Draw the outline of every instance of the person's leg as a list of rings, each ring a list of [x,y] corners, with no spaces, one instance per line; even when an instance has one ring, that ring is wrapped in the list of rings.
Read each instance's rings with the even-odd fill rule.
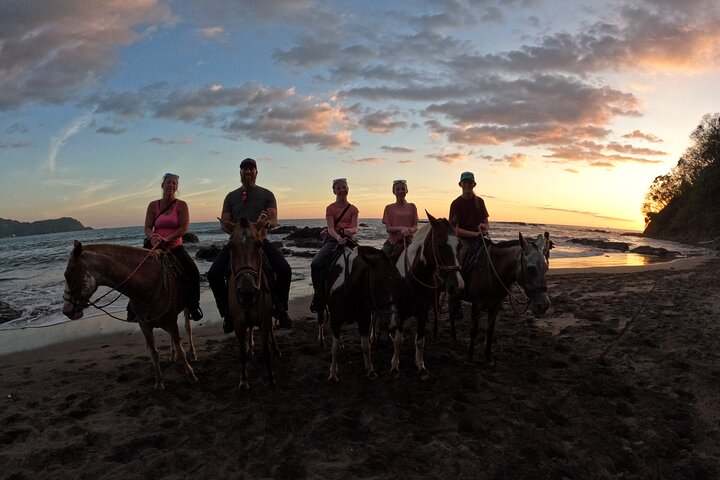
[[[186,251],[182,245],[171,250],[171,253],[178,259],[182,266],[189,288],[187,302],[187,306],[190,310],[190,314],[193,320],[198,321],[204,316],[199,306],[200,294],[200,280],[199,271],[195,262]]]
[[[276,305],[276,317],[281,327],[289,327],[292,322],[287,312],[288,306],[290,285],[292,277],[292,271],[290,266],[280,250],[271,243],[266,238],[263,242],[263,251],[274,273],[276,278],[273,295]]]
[[[462,309],[462,302],[458,299],[449,299],[448,303],[449,305],[449,317],[452,319],[457,319],[461,320],[464,316]],[[459,238],[458,261],[462,266],[465,261],[465,258],[472,245],[472,242],[468,240],[463,238]]]
[[[323,284],[326,269],[336,247],[337,243],[333,241],[326,241],[312,260],[311,265],[311,275],[314,291],[313,300],[310,308],[313,313],[319,309],[324,308],[324,297]]]
[[[394,248],[393,244],[386,240],[383,245],[382,247],[382,251],[389,257],[392,253]]]
[[[225,276],[230,260],[230,254],[229,247],[225,245],[214,261],[207,273],[208,282],[213,293],[220,316],[224,318],[227,316],[228,305],[227,288]]]

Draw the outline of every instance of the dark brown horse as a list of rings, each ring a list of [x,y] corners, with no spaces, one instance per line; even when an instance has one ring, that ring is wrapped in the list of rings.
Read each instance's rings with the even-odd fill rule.
[[[549,235],[546,231],[546,236],[540,235],[533,241],[528,241],[519,233],[519,240],[495,243],[488,242],[481,246],[477,263],[466,276],[463,299],[472,303],[470,341],[468,349],[468,360],[473,361],[475,341],[479,330],[479,318],[483,310],[488,310],[488,319],[485,340],[485,359],[492,364],[492,344],[495,322],[504,300],[510,293],[510,289],[515,282],[521,287],[527,300],[525,308],[529,307],[534,314],[544,314],[550,305],[547,289],[546,275],[548,264],[546,257],[549,253]],[[451,318],[452,337],[456,337],[454,322]],[[514,309],[523,307],[516,307],[511,298],[511,304]]]
[[[417,232],[412,243],[399,257],[396,266],[406,283],[402,300],[399,321],[390,331],[394,345],[394,353],[391,363],[391,371],[399,375],[400,351],[403,341],[403,322],[413,315],[417,320],[417,325],[415,345],[415,362],[422,379],[428,379],[429,375],[424,363],[425,327],[430,307],[435,305],[438,292],[444,291],[451,297],[458,297],[465,285],[460,273],[461,268],[456,255],[458,243],[454,227],[446,218],[436,219],[426,211],[429,222]]]
[[[76,240],[65,271],[66,288],[63,297],[64,301],[63,312],[70,319],[75,320],[81,318],[86,307],[91,304],[90,299],[99,286],[108,286],[127,296],[134,311],[150,352],[156,378],[155,389],[164,389],[163,376],[159,364],[159,357],[153,333],[153,328],[161,328],[170,334],[173,348],[183,363],[188,379],[192,382],[198,381],[181,345],[177,322],[177,316],[185,307],[187,292],[186,282],[179,280],[172,264],[171,254],[157,250],[153,251],[122,245],[100,244],[84,246]]]
[[[233,321],[234,329],[240,348],[241,374],[240,389],[249,389],[247,374],[248,355],[253,350],[253,327],[259,327],[263,341],[262,357],[267,370],[268,381],[271,385],[275,384],[272,366],[272,354],[280,355],[273,332],[272,315],[273,302],[269,280],[264,265],[265,261],[262,249],[263,241],[267,232],[266,224],[253,223],[242,217],[238,223],[221,222],[223,230],[230,233],[229,245],[231,254],[230,268],[231,272],[228,283],[229,314]]]
[[[397,323],[399,292],[403,282],[395,267],[381,250],[370,247],[359,246],[353,249],[344,246],[341,254],[331,267],[324,284],[331,329],[333,337],[331,366],[328,380],[338,381],[338,359],[341,346],[341,326],[346,323],[357,323],[367,376],[371,378],[376,376],[371,358],[370,340],[371,320],[373,316],[380,321],[392,325]],[[323,327],[325,322],[325,311],[318,311],[319,332],[318,337],[320,343],[324,343]]]

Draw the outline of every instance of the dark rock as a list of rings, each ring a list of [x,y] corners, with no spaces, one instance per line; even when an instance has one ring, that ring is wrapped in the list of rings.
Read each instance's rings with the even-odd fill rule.
[[[214,244],[208,247],[200,247],[196,253],[195,258],[208,261],[214,261],[222,249],[223,247],[222,245]]]
[[[320,227],[304,227],[301,229],[297,229],[284,238],[285,240],[308,239],[320,239],[320,231],[323,229]]]
[[[182,236],[183,243],[198,243],[199,241],[197,235],[191,232],[187,232]]]
[[[275,241],[270,243],[272,244],[272,245],[279,249],[283,249],[284,247],[284,245],[282,241]]]
[[[273,229],[269,230],[268,231],[269,234],[288,234],[294,232],[298,229],[297,227],[293,225],[288,225],[290,226],[279,226]]]
[[[292,254],[297,257],[308,258],[314,258],[316,252],[312,251],[304,250],[300,251],[296,251]]]
[[[670,251],[666,249],[661,247],[639,246],[629,251],[632,253],[643,254],[643,255],[666,256],[680,256],[681,254],[675,251]]]
[[[359,227],[369,227],[369,225],[365,223],[359,223]]]
[[[21,312],[14,309],[8,304],[0,300],[0,324],[17,319],[21,316]]]
[[[293,242],[293,246],[300,248],[307,248],[318,249],[322,247],[323,242],[319,239],[303,239],[305,240],[300,240]]]
[[[572,243],[576,243],[589,246],[593,246],[597,248],[611,250],[618,250],[626,253],[629,249],[629,244],[624,242],[613,242],[601,240],[594,239],[580,238],[574,238],[567,241]]]

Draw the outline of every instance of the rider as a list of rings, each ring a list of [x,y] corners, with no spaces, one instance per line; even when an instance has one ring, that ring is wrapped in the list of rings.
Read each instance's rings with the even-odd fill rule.
[[[462,194],[453,201],[450,207],[449,218],[456,226],[456,234],[459,240],[458,259],[461,265],[465,263],[467,255],[489,231],[489,215],[483,199],[476,195],[473,191],[476,185],[474,174],[470,172],[462,172],[460,178],[459,185],[462,189]],[[461,304],[458,300],[450,302],[450,318],[462,318]]]
[[[257,162],[251,158],[246,158],[240,163],[241,187],[227,194],[222,207],[221,220],[226,221],[238,222],[242,216],[253,222],[266,222],[269,229],[277,226],[277,206],[274,194],[269,190],[256,185],[257,169]],[[267,238],[263,240],[262,249],[276,277],[273,294],[275,309],[274,315],[278,322],[278,327],[289,328],[293,323],[287,312],[291,277],[291,268],[280,251]],[[230,260],[230,248],[226,245],[221,251],[206,274],[220,314],[223,318],[223,329],[225,333],[233,332],[233,325],[228,316],[228,294],[225,276]]]
[[[382,223],[385,224],[388,235],[387,239],[384,243],[382,250],[389,256],[400,242],[404,241],[407,246],[412,240],[413,236],[418,229],[418,218],[417,209],[414,203],[408,203],[405,198],[408,191],[406,180],[394,180],[392,186],[392,191],[396,198],[394,203],[386,205],[383,214]]]
[[[189,290],[187,300],[191,318],[197,321],[204,316],[199,306],[200,292],[200,280],[198,268],[194,261],[183,247],[183,235],[188,232],[189,222],[189,210],[186,202],[175,197],[179,184],[179,176],[171,173],[166,173],[161,181],[162,198],[149,203],[146,212],[146,216],[144,224],[144,234],[149,241],[151,247],[166,249],[171,252],[180,263],[185,276],[189,283]],[[134,312],[128,307],[128,321],[135,318]]]
[[[326,207],[327,236],[322,246],[311,262],[311,274],[314,290],[314,294],[310,309],[314,313],[323,308],[325,303],[322,285],[323,277],[337,245],[345,245],[358,232],[358,209],[347,201],[349,190],[346,178],[339,178],[332,181],[332,189],[336,196],[336,201]]]

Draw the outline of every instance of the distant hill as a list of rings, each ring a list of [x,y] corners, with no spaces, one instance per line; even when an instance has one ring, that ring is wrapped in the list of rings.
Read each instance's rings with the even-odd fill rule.
[[[0,218],[0,238],[16,236],[25,236],[52,233],[56,233],[91,229],[91,227],[84,227],[78,220],[68,217],[62,217],[62,218],[29,222],[21,222],[14,220]]]

